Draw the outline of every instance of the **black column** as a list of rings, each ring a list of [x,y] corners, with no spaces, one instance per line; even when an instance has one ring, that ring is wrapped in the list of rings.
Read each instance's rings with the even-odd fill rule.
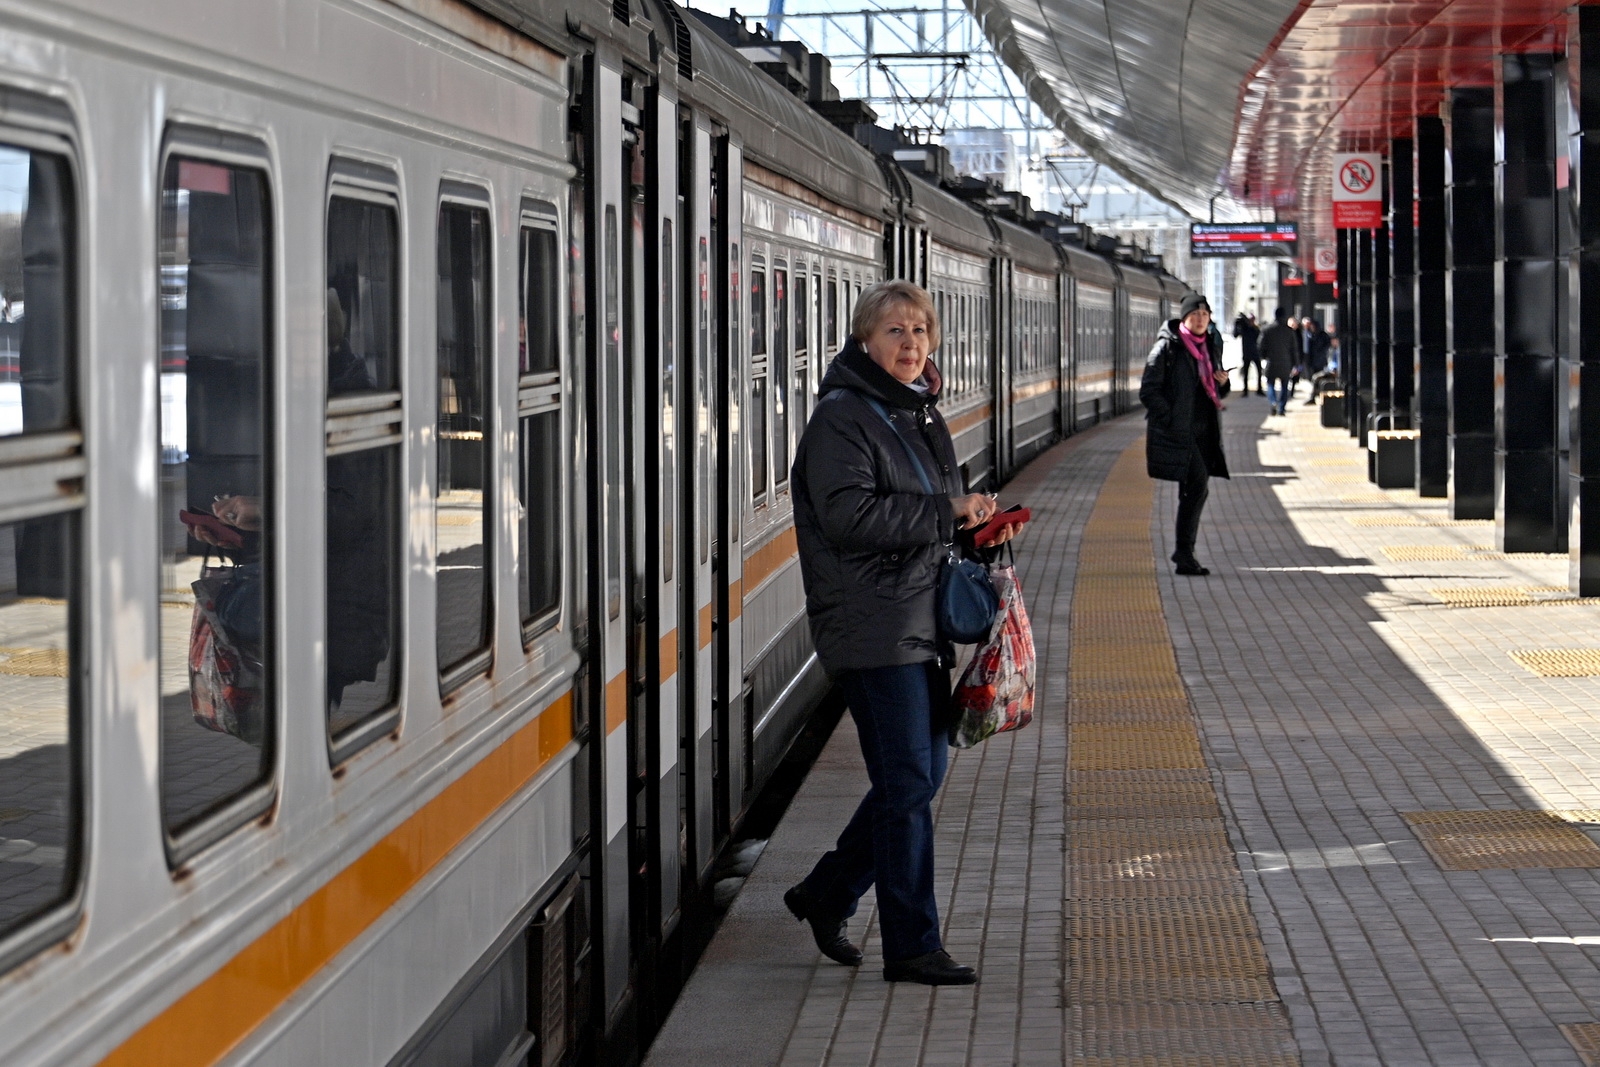
[[[1495,369],[1499,323],[1496,277],[1495,174],[1495,91],[1494,87],[1451,89],[1446,130],[1449,175],[1447,183],[1449,307],[1447,342],[1451,469],[1449,483],[1450,512],[1453,518],[1495,518]]]
[[[1573,590],[1584,596],[1600,596],[1600,346],[1592,342],[1600,336],[1600,92],[1600,7],[1579,6],[1571,18],[1568,53],[1569,90],[1575,124],[1568,142],[1574,229],[1569,265],[1570,333],[1567,346],[1574,381],[1569,399],[1570,481],[1571,504],[1569,528],[1570,577]]]
[[[1555,202],[1555,56],[1525,54],[1501,56],[1496,141],[1502,153],[1497,159],[1496,218],[1501,259],[1498,300],[1502,340],[1495,363],[1494,388],[1497,546],[1506,551],[1553,552],[1565,539],[1566,515],[1557,511],[1564,494],[1556,438],[1557,308],[1558,278]]]
[[[1416,119],[1415,144],[1417,223],[1416,236],[1416,321],[1415,394],[1413,400],[1413,427],[1419,431],[1416,454],[1416,489],[1422,497],[1447,497],[1449,470],[1449,402],[1447,368],[1447,240],[1445,128],[1442,118],[1426,116]]]
[[[1354,234],[1354,250],[1356,285],[1354,304],[1356,335],[1356,348],[1354,364],[1355,384],[1355,403],[1350,433],[1364,444],[1367,419],[1373,404],[1374,302],[1373,284],[1374,262],[1373,230],[1356,230]]]
[[[1386,416],[1381,421],[1381,428],[1390,429],[1392,386],[1392,250],[1388,219],[1392,197],[1392,188],[1389,165],[1379,167],[1383,192],[1382,218],[1385,223],[1370,233],[1373,266],[1371,293],[1372,320],[1371,391],[1371,414]],[[1370,419],[1365,429],[1380,428]]]
[[[1390,407],[1394,414],[1396,427],[1412,427],[1411,412],[1414,389],[1415,317],[1415,217],[1413,143],[1410,138],[1397,138],[1391,141],[1390,162],[1390,232],[1392,282],[1390,288],[1391,320],[1391,368]]]
[[[1338,265],[1338,292],[1337,333],[1340,346],[1339,379],[1344,398],[1345,425],[1349,426],[1353,417],[1354,368],[1354,305],[1353,294],[1355,290],[1352,230],[1335,230]]]

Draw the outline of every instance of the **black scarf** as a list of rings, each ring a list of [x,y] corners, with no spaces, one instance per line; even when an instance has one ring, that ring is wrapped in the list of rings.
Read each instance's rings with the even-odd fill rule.
[[[919,412],[937,402],[937,394],[931,390],[921,393],[903,384],[874,361],[859,342],[852,335],[836,358],[850,371],[856,374],[887,403],[897,408]]]

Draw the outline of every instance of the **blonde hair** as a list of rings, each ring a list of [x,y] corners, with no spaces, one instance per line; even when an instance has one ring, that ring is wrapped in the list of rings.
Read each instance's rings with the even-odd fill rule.
[[[857,341],[863,343],[896,307],[910,307],[925,318],[928,329],[930,351],[937,349],[941,341],[941,332],[933,300],[926,290],[910,282],[902,280],[889,280],[874,284],[861,293],[852,317],[851,334]]]

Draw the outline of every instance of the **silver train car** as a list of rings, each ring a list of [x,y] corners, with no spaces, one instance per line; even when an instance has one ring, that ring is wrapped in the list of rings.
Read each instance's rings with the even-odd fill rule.
[[[659,1025],[715,923],[713,872],[829,688],[808,642],[788,488],[790,458],[861,289],[884,277],[911,277],[933,291],[945,326],[946,410],[970,484],[996,487],[1054,440],[1131,409],[1143,353],[1182,286],[944,174],[911,174],[880,141],[843,130],[752,57],[746,31],[652,0],[279,0],[6,0],[0,31],[0,1061],[11,1067],[249,1064],[546,1065],[629,1062]]]

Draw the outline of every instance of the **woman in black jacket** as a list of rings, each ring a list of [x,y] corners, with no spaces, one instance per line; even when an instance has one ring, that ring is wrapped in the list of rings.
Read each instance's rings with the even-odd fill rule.
[[[1231,385],[1222,364],[1221,335],[1210,326],[1211,310],[1204,296],[1191,292],[1181,301],[1179,317],[1164,324],[1148,356],[1138,396],[1147,410],[1147,469],[1150,477],[1179,482],[1179,499],[1176,522],[1176,550],[1171,558],[1179,575],[1203,576],[1210,573],[1196,558],[1195,547],[1201,512],[1207,499],[1209,476],[1229,477],[1221,442],[1219,411]]]
[[[939,985],[975,983],[974,969],[956,964],[943,950],[933,886],[932,800],[945,774],[952,650],[935,631],[935,591],[941,562],[958,529],[982,524],[997,512],[993,497],[966,492],[948,429],[935,406],[942,381],[928,354],[940,343],[935,311],[927,292],[905,281],[876,284],[861,294],[852,322],[852,336],[826,373],[817,404],[797,450],[792,473],[795,524],[813,642],[822,664],[841,688],[855,720],[872,787],[836,843],[805,879],[785,894],[785,903],[796,917],[809,922],[819,949],[837,962],[857,966],[863,955],[845,936],[844,926],[867,889],[876,884],[887,980]]]

